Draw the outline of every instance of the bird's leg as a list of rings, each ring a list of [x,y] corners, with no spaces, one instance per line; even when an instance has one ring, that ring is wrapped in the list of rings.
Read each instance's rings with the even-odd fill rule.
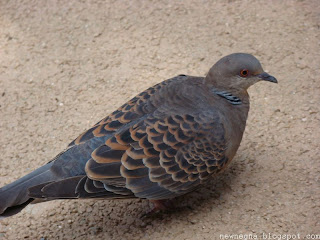
[[[174,205],[172,200],[150,200],[151,203],[153,203],[153,207],[151,211],[147,212],[140,217],[142,218],[149,217],[153,217],[152,218],[157,216],[163,212],[171,211],[174,209]]]

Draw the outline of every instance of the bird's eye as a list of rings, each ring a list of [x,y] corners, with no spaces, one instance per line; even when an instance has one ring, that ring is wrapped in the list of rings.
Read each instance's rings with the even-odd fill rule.
[[[247,77],[249,75],[249,71],[246,69],[244,69],[240,71],[240,75],[243,77]]]

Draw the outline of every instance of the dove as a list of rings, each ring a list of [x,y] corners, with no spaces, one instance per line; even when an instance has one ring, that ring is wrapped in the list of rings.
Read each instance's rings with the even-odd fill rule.
[[[4,218],[16,214],[29,204],[58,199],[112,199],[135,198],[147,199],[153,202],[157,208],[161,209],[164,205],[165,201],[191,192],[226,169],[234,157],[240,145],[245,128],[249,109],[249,96],[247,90],[250,86],[260,81],[265,81],[277,83],[277,79],[264,71],[259,61],[252,55],[244,53],[235,53],[224,57],[214,64],[205,77],[200,77],[180,75],[164,81],[140,93],[83,133],[70,143],[67,148],[50,161],[27,175],[0,189],[0,217]]]

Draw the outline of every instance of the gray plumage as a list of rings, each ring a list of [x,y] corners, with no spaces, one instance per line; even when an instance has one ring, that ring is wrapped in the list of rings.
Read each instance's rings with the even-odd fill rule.
[[[206,77],[197,77],[180,75],[160,83],[142,92],[75,139],[66,149],[50,162],[22,178],[0,189],[0,216],[4,217],[14,215],[31,202],[47,201],[56,199],[79,198],[104,198],[108,199],[125,198],[143,198],[156,201],[168,199],[188,193],[209,179],[225,169],[233,158],[240,144],[245,127],[249,109],[249,98],[246,88],[261,80],[277,82],[275,78],[264,72],[258,60],[252,55],[241,53],[235,53],[227,56],[219,60],[210,70]]]

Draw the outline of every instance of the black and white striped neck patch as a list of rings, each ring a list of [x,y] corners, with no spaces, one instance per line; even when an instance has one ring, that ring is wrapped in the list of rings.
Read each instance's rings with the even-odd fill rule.
[[[221,97],[225,98],[227,101],[234,105],[238,105],[242,104],[241,100],[237,97],[226,91],[216,91],[215,89],[214,93],[215,93]]]

